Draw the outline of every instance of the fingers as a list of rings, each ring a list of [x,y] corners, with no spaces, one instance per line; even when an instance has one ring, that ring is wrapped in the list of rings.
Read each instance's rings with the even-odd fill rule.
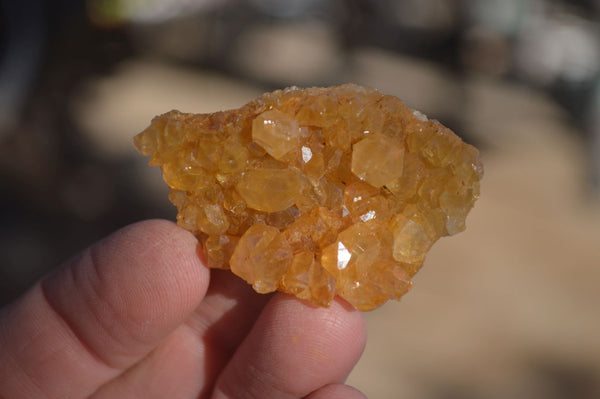
[[[304,399],[367,399],[366,396],[359,391],[354,388],[347,385],[339,384],[331,384],[319,389],[308,396]]]
[[[196,252],[197,242],[193,236],[168,221],[148,221],[127,227],[85,251],[59,271],[35,286],[21,299],[0,314],[0,389],[0,397],[86,397],[102,384],[147,355],[159,342],[190,316],[205,294],[209,278],[207,269],[201,264]]]
[[[186,329],[178,328],[166,338],[150,354],[130,368],[98,389],[89,399],[117,398],[121,399],[136,398],[152,399],[173,398],[195,398],[200,390],[203,383],[203,374],[202,349],[198,337]]]
[[[212,390],[215,378],[229,360],[237,347],[247,334],[270,296],[266,295],[257,295],[247,283],[227,271],[211,270],[211,284],[205,298],[188,320],[168,337],[147,357],[121,375],[104,386],[94,395],[92,399],[111,398],[207,398]]]
[[[232,277],[229,273],[213,272],[213,282],[207,295],[208,272],[197,258],[195,238],[169,222],[153,221],[130,226],[113,235],[68,263],[62,270],[38,284],[17,302],[0,313],[0,397],[86,397],[102,386],[96,395],[115,397],[209,397],[213,379],[220,375],[212,398],[294,398],[350,391],[342,385],[320,388],[329,384],[343,381],[361,354],[365,338],[364,322],[361,314],[336,303],[329,309],[316,309],[284,295],[276,295],[254,323],[268,297],[254,294],[246,284]]]
[[[202,339],[204,358],[204,388],[201,393],[200,398],[208,397],[213,388],[214,382],[255,323],[257,318],[272,296],[257,294],[250,285],[228,271],[213,270],[211,274],[211,285],[204,301],[186,324]]]
[[[366,331],[363,317],[361,313],[349,309],[348,305],[341,302],[334,302],[330,308],[316,308],[285,295],[278,294],[269,302],[246,338],[223,371],[217,382],[211,399],[256,399],[260,398],[281,399],[304,397],[327,384],[343,382],[363,352],[366,336]]]

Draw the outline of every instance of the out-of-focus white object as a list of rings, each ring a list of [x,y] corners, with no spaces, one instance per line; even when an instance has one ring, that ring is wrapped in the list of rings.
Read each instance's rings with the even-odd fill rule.
[[[524,26],[524,31],[519,36],[516,51],[516,66],[519,73],[541,85],[550,85],[560,79],[568,83],[577,83],[593,80],[600,70],[600,36],[596,26],[581,18],[571,15],[561,15],[554,17],[547,17],[537,16]]]

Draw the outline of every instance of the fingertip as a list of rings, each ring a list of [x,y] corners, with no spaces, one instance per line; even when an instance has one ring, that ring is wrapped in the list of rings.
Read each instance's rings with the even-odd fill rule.
[[[277,397],[285,395],[292,397],[304,397],[319,388],[331,383],[343,383],[363,352],[366,340],[366,327],[363,315],[339,301],[334,301],[329,308],[318,308],[285,294],[276,294],[267,305],[244,342],[240,347],[220,378],[213,398],[228,398]]]
[[[320,307],[286,294],[277,293],[266,307],[262,317],[272,317],[277,319],[266,324],[270,324],[277,334],[281,334],[281,326],[286,326],[290,323],[301,325],[302,329],[309,334],[308,337],[319,335],[319,344],[325,348],[329,348],[326,352],[330,351],[337,357],[343,352],[344,359],[338,359],[343,364],[354,364],[360,357],[365,349],[367,338],[367,328],[364,314],[356,309],[343,299],[336,297],[328,307]],[[272,307],[273,311],[268,310]]]
[[[321,388],[307,396],[305,399],[368,399],[362,392],[355,388],[351,386],[342,384],[331,384]]]
[[[193,235],[170,222],[162,220],[149,220],[127,226],[89,248],[67,263],[65,267],[42,282],[42,288],[48,302],[68,323],[86,343],[111,364],[120,367],[134,361],[156,342],[187,318],[205,296],[209,281],[209,272],[197,256],[197,241]]]
[[[363,312],[357,310],[349,303],[340,297],[336,297],[333,302],[332,306],[336,308],[336,312],[340,312],[347,321],[349,328],[353,333],[353,337],[356,343],[358,348],[360,348],[360,355],[363,352],[367,341],[367,329],[366,320]]]
[[[150,260],[158,258],[166,260],[170,263],[177,263],[181,261],[186,261],[198,264],[200,260],[197,255],[198,247],[198,242],[194,235],[170,221],[159,219],[152,219],[138,222],[127,226],[119,230],[98,243],[97,246],[108,247],[110,256],[116,251],[120,252],[126,256],[134,256],[139,259]]]
[[[169,306],[168,312],[176,319],[182,319],[193,310],[206,294],[210,277],[209,271],[198,255],[198,242],[194,235],[170,221],[157,219],[143,221],[126,226],[89,249],[94,266],[84,260],[72,267],[83,268],[88,271],[93,268],[100,269],[112,288],[120,290],[126,298],[149,300]],[[146,303],[148,309],[153,308]],[[144,309],[143,301],[140,305]]]

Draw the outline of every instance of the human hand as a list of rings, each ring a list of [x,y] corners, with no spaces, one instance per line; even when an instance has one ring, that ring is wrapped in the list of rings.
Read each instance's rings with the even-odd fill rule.
[[[0,398],[159,398],[276,399],[280,398],[345,399],[365,398],[361,393],[342,383],[362,354],[366,337],[363,316],[344,303],[335,301],[330,308],[316,308],[284,294],[256,295],[245,282],[228,272],[207,269],[198,257],[196,239],[189,233],[167,221],[146,221],[129,226],[115,233],[66,263],[64,267],[36,284],[18,300],[0,311]]]

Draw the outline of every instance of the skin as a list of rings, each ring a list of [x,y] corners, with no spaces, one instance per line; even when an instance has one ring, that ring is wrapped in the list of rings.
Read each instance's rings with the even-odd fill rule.
[[[0,398],[166,398],[259,399],[268,398],[351,399],[366,398],[359,392],[343,383],[360,357],[365,345],[366,331],[363,315],[341,301],[335,301],[330,308],[318,308],[284,294],[258,295],[244,282],[227,271],[209,270],[198,255],[198,244],[194,236],[170,222],[154,220],[128,226],[74,257],[57,271],[38,282],[12,304],[0,310]]]

